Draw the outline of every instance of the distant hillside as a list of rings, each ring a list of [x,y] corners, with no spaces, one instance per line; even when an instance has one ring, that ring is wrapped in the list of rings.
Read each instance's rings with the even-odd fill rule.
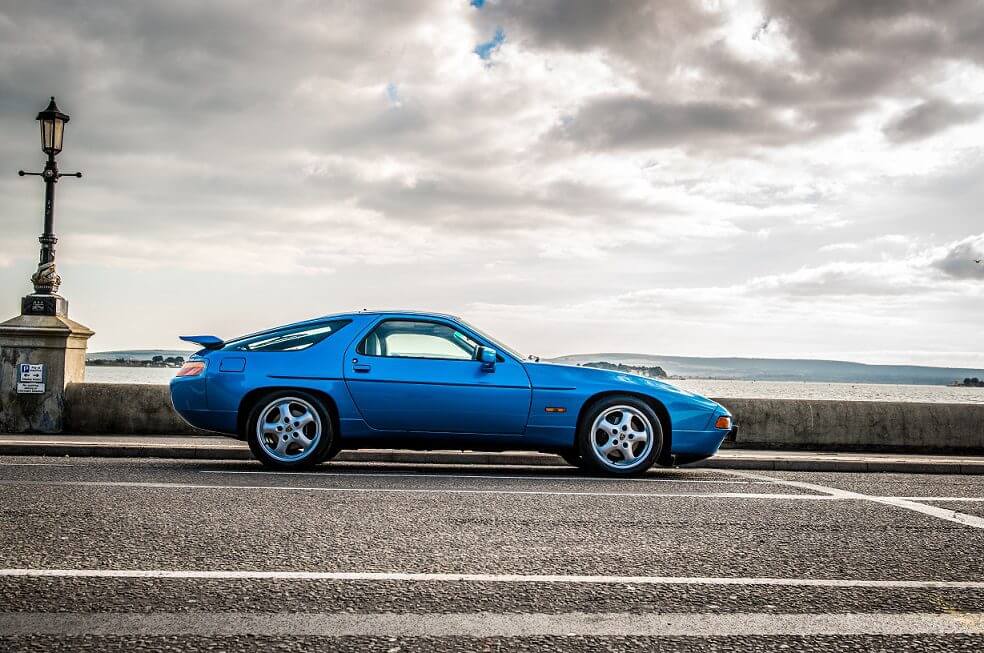
[[[728,358],[712,358],[654,355],[627,353],[594,353],[563,356],[551,360],[552,362],[579,364],[600,361],[634,367],[659,366],[671,377],[785,381],[876,383],[934,385],[945,385],[971,377],[984,377],[984,370],[967,368],[951,368],[905,365],[873,365],[841,361],[800,359]]]
[[[150,361],[154,356],[173,357],[180,356],[186,359],[197,350],[120,350],[118,351],[92,352],[86,353],[86,360],[106,359],[113,360],[120,359],[138,361]]]
[[[591,367],[616,371],[634,374],[656,378],[668,378],[666,373],[660,366],[631,366],[618,363],[612,363],[604,361],[594,361],[581,364],[586,367]]]

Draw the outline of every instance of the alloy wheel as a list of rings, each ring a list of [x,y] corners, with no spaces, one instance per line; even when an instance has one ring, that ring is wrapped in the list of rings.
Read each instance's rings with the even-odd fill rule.
[[[603,465],[615,469],[625,469],[633,467],[647,458],[653,446],[653,427],[648,417],[637,408],[626,405],[616,405],[607,408],[598,415],[591,428],[591,443],[594,454]]]
[[[304,459],[316,449],[322,436],[323,428],[322,420],[317,410],[306,400],[296,397],[278,397],[270,402],[259,412],[256,422],[256,430],[257,442],[263,451],[272,458],[281,462],[297,462]]]

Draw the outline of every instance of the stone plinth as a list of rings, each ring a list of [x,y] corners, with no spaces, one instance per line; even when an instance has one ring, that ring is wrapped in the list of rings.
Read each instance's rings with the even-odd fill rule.
[[[61,315],[21,315],[0,324],[0,433],[55,433],[63,430],[65,414],[65,391],[67,384],[83,382],[84,378],[87,340],[95,333],[88,328]],[[43,365],[43,391],[39,393],[18,392],[18,375],[21,364]],[[37,385],[25,384],[21,390],[38,389]]]

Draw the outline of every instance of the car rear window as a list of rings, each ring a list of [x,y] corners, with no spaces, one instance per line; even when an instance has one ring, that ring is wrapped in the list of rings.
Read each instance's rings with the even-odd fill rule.
[[[270,352],[298,351],[306,349],[320,342],[350,323],[350,320],[332,320],[323,322],[311,323],[267,331],[235,339],[226,343],[222,350],[231,351]]]

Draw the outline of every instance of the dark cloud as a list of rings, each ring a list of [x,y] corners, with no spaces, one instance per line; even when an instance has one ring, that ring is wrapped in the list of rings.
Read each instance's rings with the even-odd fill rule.
[[[861,3],[850,0],[832,0],[804,3],[793,0],[767,0],[765,11],[784,25],[794,40],[796,51],[808,64],[821,63],[824,58],[856,57],[871,58],[882,54],[895,59],[894,69],[902,72],[936,57],[981,59],[984,54],[984,45],[975,38],[984,28],[984,17],[976,0],[952,0],[941,2],[928,2],[920,0],[867,0]]]
[[[853,127],[855,117],[876,107],[879,100],[886,97],[908,97],[923,95],[925,86],[949,62],[963,60],[977,64],[984,63],[984,42],[977,41],[975,35],[984,34],[984,12],[977,0],[954,0],[950,2],[922,2],[918,0],[833,0],[805,3],[794,0],[767,0],[764,10],[775,36],[787,39],[795,58],[776,65],[772,62],[751,63],[720,56],[710,66],[721,75],[722,87],[732,92],[759,99],[774,109],[778,105],[795,109],[828,133],[839,133]]]
[[[907,110],[889,123],[883,130],[887,138],[896,143],[919,140],[936,134],[954,126],[975,121],[984,113],[984,105],[971,103],[959,104],[940,98],[925,101]]]
[[[651,2],[647,0],[501,0],[485,5],[474,17],[485,24],[497,24],[505,26],[507,33],[512,29],[518,30],[517,37],[536,47],[583,51],[603,49],[629,53],[638,45],[668,45],[684,37],[703,32],[721,23],[721,15],[703,8],[698,2]]]
[[[853,129],[859,116],[876,109],[883,98],[907,99],[923,95],[926,84],[948,63],[961,60],[977,64],[984,63],[984,14],[978,1],[922,2],[918,0],[833,0],[803,3],[796,0],[766,0],[762,21],[745,35],[728,33],[726,12],[714,12],[698,0],[604,2],[591,0],[535,2],[505,0],[486,5],[475,20],[508,25],[511,37],[530,48],[602,53],[634,78],[647,102],[694,108],[700,115],[691,118],[674,116],[672,106],[666,120],[640,118],[640,112],[625,102],[609,123],[628,118],[626,132],[635,132],[637,123],[650,124],[660,135],[654,146],[687,145],[687,138],[699,133],[707,147],[718,141],[727,148],[738,139],[749,145],[774,145],[842,134]],[[789,56],[758,58],[734,51],[733,40],[755,40],[765,48],[789,49]],[[777,138],[773,116],[783,112],[791,116],[796,128],[783,130],[785,138]],[[937,111],[927,122],[967,119],[968,111]],[[691,71],[698,82],[688,83],[680,71]],[[591,118],[600,117],[590,104],[585,108]],[[731,105],[727,116],[713,105]]]
[[[671,146],[700,146],[710,141],[720,143],[730,141],[754,140],[761,143],[787,143],[795,131],[770,117],[767,112],[757,107],[725,102],[685,102],[677,103],[636,96],[614,96],[594,99],[556,129],[557,136],[594,150],[623,149],[648,149]]]
[[[939,270],[948,276],[959,279],[973,279],[984,280],[984,257],[984,234],[969,238],[955,244],[942,256],[932,263],[933,267]]]

